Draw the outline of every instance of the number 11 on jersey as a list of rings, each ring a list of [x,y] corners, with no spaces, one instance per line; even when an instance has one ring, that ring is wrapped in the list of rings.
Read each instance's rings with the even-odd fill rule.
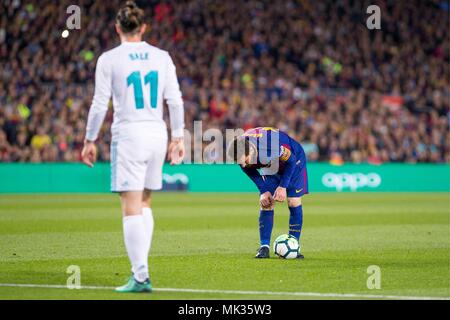
[[[127,78],[127,86],[133,85],[134,90],[135,102],[136,109],[143,109],[144,107],[143,90],[141,78],[141,75],[139,71],[135,71],[130,74]],[[158,79],[158,71],[151,71],[145,75],[144,80],[145,85],[150,84],[150,102],[151,108],[157,108]]]

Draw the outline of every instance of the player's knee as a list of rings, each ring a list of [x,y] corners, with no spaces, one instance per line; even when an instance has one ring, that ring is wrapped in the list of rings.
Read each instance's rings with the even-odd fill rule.
[[[288,206],[291,207],[297,207],[301,205],[302,203],[301,201],[301,197],[292,197],[294,198],[289,198],[287,199],[288,203]]]
[[[267,211],[273,210],[274,208],[274,204],[270,204],[272,205],[264,206],[260,205],[260,210]]]
[[[140,192],[131,191],[127,192],[124,192],[120,193],[122,209],[123,215],[127,216],[141,214],[142,212],[142,193]]]

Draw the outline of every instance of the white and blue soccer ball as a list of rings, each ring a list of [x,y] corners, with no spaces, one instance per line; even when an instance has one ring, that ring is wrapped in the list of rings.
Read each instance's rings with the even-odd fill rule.
[[[296,238],[294,236],[286,234],[284,234],[277,237],[274,242],[273,247],[274,254],[280,257],[280,258],[289,259],[293,259],[297,258],[298,253],[300,249],[300,245]]]

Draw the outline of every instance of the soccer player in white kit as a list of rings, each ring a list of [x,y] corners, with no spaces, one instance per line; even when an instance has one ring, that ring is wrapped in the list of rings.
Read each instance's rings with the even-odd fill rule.
[[[119,11],[116,18],[116,30],[121,40],[121,45],[102,54],[97,61],[95,77],[95,93],[88,117],[84,147],[82,151],[83,162],[92,167],[96,159],[96,150],[95,143],[106,114],[111,95],[114,109],[114,118],[111,130],[112,134],[111,151],[111,190],[120,194],[123,217],[123,229],[125,245],[132,267],[132,276],[124,286],[115,289],[119,292],[151,292],[152,288],[148,269],[148,256],[151,245],[154,224],[151,206],[151,190],[162,189],[162,169],[167,149],[167,128],[163,118],[163,98],[167,102],[169,109],[171,132],[171,141],[169,148],[168,157],[172,164],[179,164],[184,156],[184,109],[174,64],[168,52],[161,50],[141,40],[146,28],[143,11],[133,1],[128,1]]]

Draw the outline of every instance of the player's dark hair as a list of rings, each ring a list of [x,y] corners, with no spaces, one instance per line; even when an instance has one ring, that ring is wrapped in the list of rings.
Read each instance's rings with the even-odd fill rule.
[[[251,148],[249,140],[246,138],[241,136],[239,137],[235,137],[229,144],[227,150],[227,157],[234,162],[238,162],[236,161],[243,155],[247,156],[250,154],[250,150]]]
[[[121,7],[118,12],[116,18],[116,22],[119,26],[122,32],[129,34],[133,34],[137,32],[144,22],[144,11],[138,7],[134,1],[127,1],[124,6]]]

